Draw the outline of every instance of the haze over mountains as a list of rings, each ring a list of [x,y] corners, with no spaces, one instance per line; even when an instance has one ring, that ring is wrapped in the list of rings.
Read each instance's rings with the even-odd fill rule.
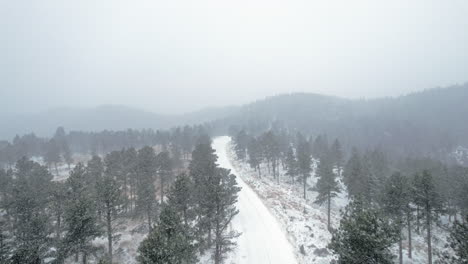
[[[39,136],[51,136],[58,126],[63,126],[69,131],[77,130],[88,131],[140,129],[146,128],[163,129],[181,125],[211,122],[219,133],[226,133],[230,125],[248,129],[253,132],[267,129],[273,123],[317,135],[322,133],[342,139],[345,144],[359,146],[363,148],[379,145],[393,148],[392,150],[402,154],[422,154],[440,149],[448,150],[459,145],[468,146],[468,121],[468,84],[444,88],[431,89],[399,97],[364,100],[354,100],[308,93],[298,93],[274,96],[244,105],[219,108],[210,108],[183,115],[161,115],[138,109],[117,105],[107,105],[89,109],[61,108],[33,115],[7,116],[1,119],[0,138],[9,140],[16,134],[35,133]]]

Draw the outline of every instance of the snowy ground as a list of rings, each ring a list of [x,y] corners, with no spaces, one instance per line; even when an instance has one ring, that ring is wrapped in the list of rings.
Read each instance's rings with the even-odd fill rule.
[[[312,203],[318,194],[310,187],[315,186],[317,179],[314,172],[308,180],[307,201],[303,200],[303,190],[301,184],[292,184],[291,179],[284,175],[284,171],[280,171],[280,184],[269,175],[267,167],[262,167],[262,178],[246,163],[237,159],[229,140],[223,137],[222,140],[227,144],[225,152],[230,160],[221,162],[231,164],[238,176],[257,194],[279,222],[283,230],[287,231],[287,236],[293,247],[294,253],[297,257],[298,263],[305,264],[315,263],[320,264],[327,264],[332,262],[336,257],[326,248],[331,239],[331,235],[327,228],[327,222],[326,207]],[[404,264],[419,263],[427,263],[426,242],[423,235],[418,235],[413,230],[413,260],[407,258],[407,240],[403,244]],[[340,183],[343,192],[332,201],[331,218],[333,227],[338,229],[340,217],[340,210],[347,206],[348,200],[344,186]],[[433,248],[434,261],[438,260],[436,255],[445,250],[446,238],[447,233],[444,228],[434,227]],[[392,250],[397,256],[397,245]],[[314,160],[314,169],[317,164]]]
[[[292,264],[297,263],[293,248],[287,238],[286,234],[277,221],[255,193],[240,177],[237,181],[242,189],[239,194],[239,198],[237,206],[240,211],[238,215],[233,219],[232,228],[242,234],[237,241],[238,245],[235,251],[229,258],[227,263],[244,264]],[[222,167],[230,169],[232,173],[238,176],[240,175],[231,164],[227,153],[228,145],[230,141],[230,137],[218,137],[213,142],[213,146],[218,156],[218,164]]]

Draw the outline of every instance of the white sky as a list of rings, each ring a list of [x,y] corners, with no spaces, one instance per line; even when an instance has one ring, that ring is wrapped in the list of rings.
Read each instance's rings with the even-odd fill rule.
[[[123,104],[162,113],[191,111],[202,107],[244,103],[271,95],[292,92],[311,92],[348,97],[374,97],[401,94],[434,87],[468,82],[468,1],[462,0],[384,0],[282,0],[235,0],[160,1],[88,0],[72,1],[0,0],[0,112],[28,112],[63,106],[88,107],[104,104]]]

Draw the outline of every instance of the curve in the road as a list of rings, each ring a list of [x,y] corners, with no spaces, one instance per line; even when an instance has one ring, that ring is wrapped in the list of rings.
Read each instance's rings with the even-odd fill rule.
[[[213,146],[218,157],[218,166],[231,170],[231,173],[237,176],[237,184],[243,189],[239,192],[238,205],[239,213],[233,220],[232,226],[234,230],[243,233],[237,240],[237,247],[235,251],[228,259],[228,263],[243,264],[298,264],[293,249],[276,219],[269,211],[257,195],[241,178],[232,165],[227,154],[227,148],[232,138],[224,136],[213,139]]]

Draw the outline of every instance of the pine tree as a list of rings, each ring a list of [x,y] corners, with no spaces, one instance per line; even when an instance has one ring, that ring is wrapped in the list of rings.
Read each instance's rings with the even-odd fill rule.
[[[236,243],[232,240],[240,235],[240,234],[232,230],[230,232],[228,229],[234,216],[238,214],[239,211],[235,207],[240,189],[237,184],[235,176],[230,173],[230,171],[223,168],[217,168],[215,176],[210,183],[213,193],[210,195],[212,196],[215,208],[213,218],[215,233],[215,239],[214,244],[215,248],[213,253],[214,263],[219,264],[225,259],[227,253],[231,251]]]
[[[64,146],[63,144],[63,160],[67,163],[68,167],[69,171],[70,170],[70,166],[73,162],[72,154],[70,149],[68,143],[65,142]]]
[[[432,264],[432,223],[434,218],[436,217],[437,213],[441,211],[442,206],[439,194],[436,191],[432,176],[427,170],[424,170],[420,178],[419,176],[415,185],[414,193],[420,206],[423,208],[422,212],[425,219],[426,237],[427,245],[428,263]]]
[[[249,158],[248,160],[250,167],[258,171],[259,177],[261,177],[261,172],[260,165],[262,161],[262,152],[261,147],[259,141],[255,138],[251,138],[251,139],[248,144],[247,149]]]
[[[56,243],[59,244],[61,240],[61,236],[63,229],[62,224],[63,216],[65,208],[64,202],[67,199],[66,186],[63,182],[52,182],[51,189],[51,193],[50,200],[51,204],[50,207],[55,217],[56,227],[55,225],[56,233]]]
[[[99,199],[99,184],[102,180],[104,172],[104,164],[101,158],[97,155],[93,155],[91,159],[88,162],[86,168],[86,178],[89,179],[91,187],[90,188],[91,196],[97,201],[96,205],[96,209],[99,220],[101,220],[102,215],[103,207]]]
[[[410,195],[409,182],[407,178],[398,172],[392,175],[387,181],[384,187],[384,191],[382,197],[382,202],[384,211],[390,216],[395,225],[399,232],[398,235],[399,257],[399,263],[403,264],[402,245],[402,231],[405,224],[405,216],[408,224],[411,221],[410,216],[411,212],[410,205]],[[409,239],[411,239],[411,228],[412,227],[408,226]],[[410,241],[408,251],[411,258],[411,243]]]
[[[264,157],[266,158],[268,168],[272,167],[273,178],[278,180],[277,181],[279,182],[278,166],[278,161],[280,157],[279,143],[278,140],[276,136],[272,131],[269,131],[265,133],[260,137],[261,146],[263,150]]]
[[[453,256],[449,259],[455,264],[464,264],[468,263],[468,214],[465,218],[464,223],[459,222],[455,221],[453,226],[450,231],[449,242],[450,247],[452,248],[456,256]]]
[[[154,184],[157,167],[156,162],[156,156],[154,151],[151,147],[147,146],[139,150],[138,155],[138,175],[137,192],[138,196],[137,201],[137,208],[139,212],[143,212],[146,214],[149,230],[151,230],[152,226],[152,219],[154,214],[154,210],[156,205],[156,194]]]
[[[393,257],[390,251],[390,247],[397,241],[397,230],[389,224],[387,220],[380,216],[376,210],[366,207],[361,199],[358,198],[350,202],[346,208],[340,222],[340,228],[333,233],[332,240],[328,246],[338,257],[338,264],[358,263],[393,264]]]
[[[340,177],[340,172],[343,160],[343,155],[341,145],[338,139],[335,139],[335,140],[330,149],[330,153],[332,160],[333,167],[334,166],[336,166],[338,170],[338,174]]]
[[[113,257],[113,236],[114,232],[113,223],[118,216],[118,209],[122,202],[121,195],[121,187],[117,180],[116,176],[112,174],[114,170],[107,167],[103,177],[98,181],[98,197],[99,201],[103,208],[105,219],[106,230],[108,243],[108,253],[109,263],[112,263]]]
[[[181,174],[177,176],[177,177],[170,190],[168,194],[168,206],[174,209],[175,212],[179,214],[185,225],[188,226],[194,219],[194,214],[193,209],[194,203],[192,197],[193,188],[193,183],[191,179],[185,174]]]
[[[164,206],[161,212],[159,222],[150,233],[146,239],[142,241],[138,249],[139,254],[137,258],[138,262],[142,264],[151,264],[155,263],[162,264],[188,264],[197,262],[196,253],[196,248],[194,245],[194,241],[183,224],[180,218],[170,206]]]
[[[9,243],[10,238],[8,232],[7,223],[1,219],[0,220],[0,263],[5,263],[5,264],[9,263],[10,255],[10,241]]]
[[[247,134],[244,130],[242,130],[238,132],[235,138],[235,151],[238,158],[238,159],[243,160],[245,159],[246,155],[246,151],[249,140],[249,138]]]
[[[294,184],[295,178],[298,174],[299,169],[298,167],[298,163],[295,156],[292,146],[291,145],[288,149],[286,156],[286,160],[285,161],[287,169],[286,175],[290,176],[292,181]]]
[[[303,194],[305,200],[306,198],[306,193],[307,179],[310,175],[311,171],[311,163],[310,146],[308,142],[304,139],[303,140],[302,136],[300,140],[298,140],[297,153],[298,166],[300,174],[301,174],[303,183]]]
[[[64,223],[66,232],[61,245],[57,259],[59,263],[71,254],[82,254],[83,263],[87,263],[87,256],[95,249],[91,243],[93,239],[101,235],[101,233],[95,213],[95,204],[91,195],[91,191],[88,184],[86,184],[86,171],[84,165],[79,162],[71,172],[69,177],[66,182],[67,188],[67,194],[68,198],[66,202],[66,206],[64,216]]]
[[[209,138],[202,138],[199,142],[192,153],[192,159],[189,165],[190,176],[193,180],[194,186],[194,198],[196,205],[196,212],[198,220],[197,225],[197,238],[202,245],[202,249],[211,246],[212,242],[212,231],[213,227],[212,224],[215,207],[214,203],[212,185],[211,183],[215,177],[217,156],[214,154],[214,150],[211,146],[211,142]],[[205,233],[208,236],[205,238]]]
[[[164,191],[165,185],[169,183],[167,183],[172,177],[173,172],[172,171],[173,167],[173,163],[169,155],[169,152],[165,151],[163,151],[157,155],[156,160],[157,169],[157,173],[160,179],[160,202],[163,203],[164,201]]]
[[[49,170],[52,164],[53,164],[55,168],[56,173],[57,177],[59,174],[57,164],[61,161],[60,152],[60,147],[58,143],[55,139],[51,139],[46,146],[45,161],[49,166]]]
[[[321,205],[326,202],[327,204],[327,224],[328,230],[332,230],[331,225],[330,213],[331,211],[331,202],[332,198],[336,197],[340,190],[340,189],[336,180],[336,176],[333,171],[332,163],[329,158],[322,158],[318,164],[317,173],[318,179],[316,187],[318,192],[318,195],[315,202]]]
[[[12,186],[12,196],[7,210],[15,221],[13,227],[14,242],[12,256],[11,258],[13,263],[39,263],[47,257],[48,250],[50,246],[50,241],[49,237],[50,233],[49,222],[49,215],[45,212],[48,205],[52,176],[46,168],[24,157],[16,163],[15,177]]]

